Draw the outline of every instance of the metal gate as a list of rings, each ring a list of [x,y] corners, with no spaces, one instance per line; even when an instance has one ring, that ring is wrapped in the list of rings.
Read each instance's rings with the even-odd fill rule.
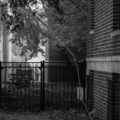
[[[1,79],[0,84],[0,108],[3,109],[19,111],[36,111],[53,108],[58,109],[63,109],[78,108],[79,106],[83,107],[82,106],[77,94],[78,80],[77,76],[76,67],[74,63],[56,62],[47,62],[41,61],[43,62],[30,63],[18,62],[14,62],[8,63],[0,62],[0,71],[1,69],[0,75]]]
[[[15,62],[8,62],[10,63],[4,62],[0,62],[0,71],[1,69],[0,76],[1,80],[0,83],[0,108],[2,109],[16,111],[34,111],[43,110],[44,108],[44,72],[43,67],[42,67],[44,63],[43,62],[37,63],[33,63]]]
[[[46,62],[44,66],[45,76],[44,74],[45,80],[45,108],[49,108],[62,109],[68,109],[70,108],[77,107],[77,103],[76,105],[77,99],[76,89],[77,85],[77,75],[75,69],[75,67],[73,63],[71,64],[63,62]]]

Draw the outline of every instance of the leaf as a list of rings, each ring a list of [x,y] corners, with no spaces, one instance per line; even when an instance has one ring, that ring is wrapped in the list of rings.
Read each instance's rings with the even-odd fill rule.
[[[86,45],[86,39],[88,38],[87,17],[88,7],[88,3],[84,0],[43,0],[9,0],[7,5],[3,5],[2,16],[3,22],[5,23],[6,27],[9,31],[13,33],[13,38],[11,41],[22,48],[22,55],[23,55],[29,51],[30,51],[31,55],[32,56],[36,55],[39,51],[43,53],[42,48],[40,45],[45,45],[45,44],[47,40],[52,41],[55,45],[60,43],[64,44],[65,47],[69,46],[76,47],[78,52],[79,51],[84,50]],[[8,7],[11,12],[11,16],[8,12]]]

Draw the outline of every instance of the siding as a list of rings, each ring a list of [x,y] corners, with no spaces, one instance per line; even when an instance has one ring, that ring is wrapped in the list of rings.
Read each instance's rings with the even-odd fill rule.
[[[3,60],[3,26],[0,18],[0,61],[2,61]],[[1,18],[1,16],[0,17]],[[0,11],[1,12],[1,11]],[[1,14],[0,15],[1,15]]]
[[[0,24],[0,61],[4,60],[3,59],[3,48],[2,50],[3,46],[3,35],[2,30],[3,32],[1,22]]]
[[[10,57],[9,52],[10,54],[10,48],[9,47],[10,43],[8,41],[8,36],[9,34],[8,33],[4,28],[3,24],[1,20],[1,15],[0,18],[0,61],[8,62]],[[1,11],[0,10],[0,12],[1,12]]]
[[[4,28],[3,33],[3,37],[4,35],[3,40],[3,60],[4,62],[8,62],[9,60],[9,53],[10,55],[9,44],[10,44],[8,38],[8,33]]]

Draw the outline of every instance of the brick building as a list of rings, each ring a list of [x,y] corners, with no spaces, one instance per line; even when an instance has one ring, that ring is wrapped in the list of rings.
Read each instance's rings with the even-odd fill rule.
[[[120,6],[120,0],[90,0],[89,6],[90,8],[90,13],[89,15],[90,21],[89,20],[90,25],[90,35],[89,39],[87,43],[87,59],[86,57],[87,63],[87,105],[90,111],[93,109],[95,109],[100,120],[120,120]]]

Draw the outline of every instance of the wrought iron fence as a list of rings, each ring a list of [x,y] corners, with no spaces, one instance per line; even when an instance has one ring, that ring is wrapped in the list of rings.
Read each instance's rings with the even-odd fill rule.
[[[1,62],[1,83],[1,92],[0,97],[1,99],[0,104],[2,109],[18,110],[23,110],[21,111],[28,110],[39,110],[43,109],[43,104],[41,100],[41,97],[43,93],[42,91],[43,91],[41,87],[43,83],[42,80],[44,80],[40,78],[42,70],[40,70],[41,66],[42,63],[33,63],[15,62],[10,63],[5,62]]]
[[[32,63],[14,62],[9,63],[5,62],[0,62],[0,68],[1,70],[0,75],[1,79],[0,84],[0,108],[5,109],[25,111],[28,110],[32,111],[48,109],[48,108],[65,109],[75,108],[79,109],[79,106],[84,107],[78,97],[77,92],[77,87],[79,86],[78,81],[76,69],[76,67],[74,63],[56,62],[45,62],[43,61],[41,62]]]

